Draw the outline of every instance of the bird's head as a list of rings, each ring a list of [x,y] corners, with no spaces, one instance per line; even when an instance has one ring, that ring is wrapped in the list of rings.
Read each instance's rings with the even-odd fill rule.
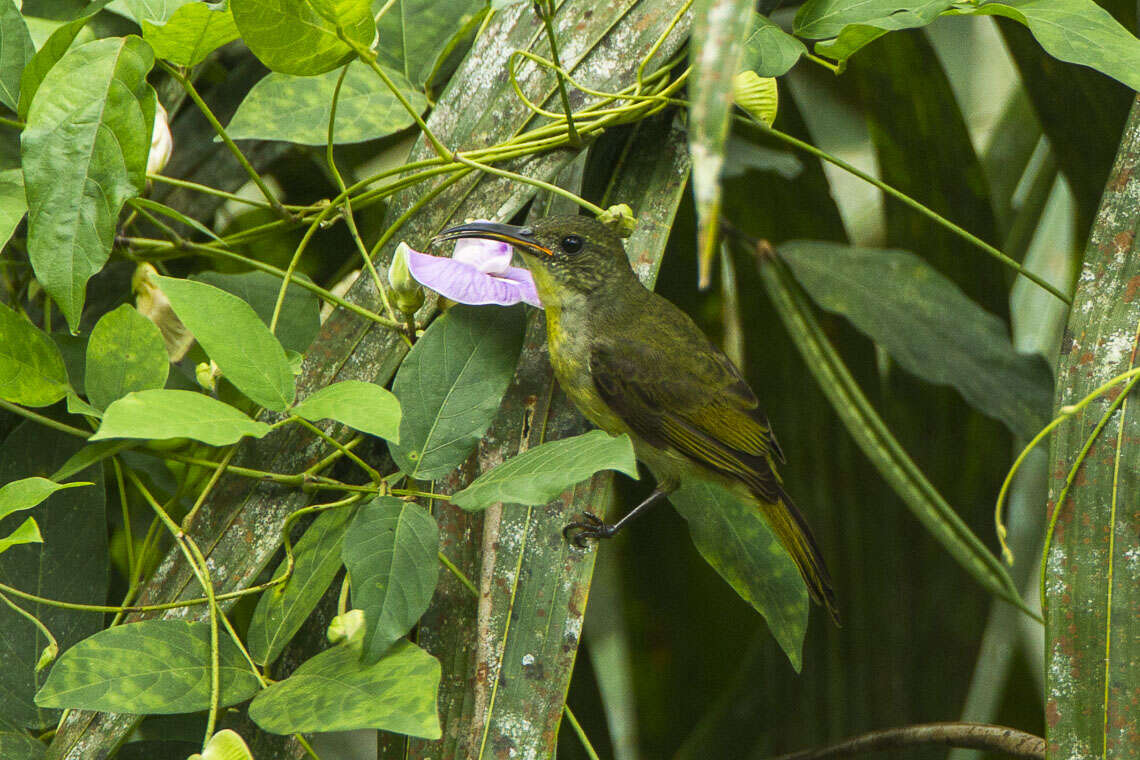
[[[468,238],[482,238],[510,243],[519,252],[534,276],[539,295],[545,305],[558,303],[571,293],[579,293],[587,296],[610,283],[621,281],[633,276],[621,239],[617,234],[597,220],[583,216],[553,216],[539,219],[526,226],[519,226],[489,222],[474,222],[446,229],[435,238],[436,242]]]

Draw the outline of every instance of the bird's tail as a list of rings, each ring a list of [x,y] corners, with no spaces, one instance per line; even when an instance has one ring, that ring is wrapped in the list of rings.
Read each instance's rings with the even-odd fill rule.
[[[840,624],[836,600],[831,578],[814,537],[803,516],[783,488],[779,488],[779,498],[775,502],[759,498],[762,511],[769,525],[782,545],[794,561],[802,576],[813,600],[825,608],[836,625]]]

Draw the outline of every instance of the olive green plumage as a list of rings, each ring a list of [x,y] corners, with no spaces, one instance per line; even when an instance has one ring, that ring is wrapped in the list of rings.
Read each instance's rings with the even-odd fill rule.
[[[519,251],[532,274],[547,317],[548,344],[556,377],[567,396],[592,423],[612,434],[629,433],[639,460],[651,469],[661,490],[672,491],[688,478],[716,480],[755,503],[799,569],[813,598],[838,619],[830,577],[808,526],[784,490],[775,466],[785,458],[757,399],[739,371],[682,310],[642,285],[629,264],[621,239],[604,225],[585,216],[546,217],[525,228],[477,222],[447,230],[440,238],[479,237],[508,241]]]

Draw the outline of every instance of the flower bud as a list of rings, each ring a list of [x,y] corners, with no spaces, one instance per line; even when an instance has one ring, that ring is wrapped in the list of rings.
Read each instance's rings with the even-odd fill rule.
[[[157,272],[153,265],[144,262],[138,265],[132,277],[132,289],[136,296],[136,309],[157,325],[162,335],[171,362],[177,362],[184,358],[194,340],[193,336],[181,321],[175,314],[168,299],[153,279]]]
[[[195,376],[198,383],[202,388],[210,392],[215,392],[218,378],[221,376],[220,368],[212,361],[199,363],[195,368]]]
[[[388,272],[388,278],[395,305],[403,314],[413,314],[423,305],[425,296],[422,286],[413,278],[409,270],[407,252],[409,248],[406,243],[401,242],[394,253]]]
[[[630,206],[624,203],[611,206],[598,216],[598,220],[622,237],[627,239],[632,234],[636,227],[636,220]]]
[[[334,617],[327,630],[327,637],[330,643],[336,644],[345,641],[352,645],[358,645],[362,643],[365,630],[365,612],[360,609],[352,609],[342,615]]]
[[[146,170],[148,174],[158,174],[164,169],[168,162],[172,152],[173,143],[166,110],[161,103],[156,103],[156,111],[152,131],[150,150],[148,157]]]

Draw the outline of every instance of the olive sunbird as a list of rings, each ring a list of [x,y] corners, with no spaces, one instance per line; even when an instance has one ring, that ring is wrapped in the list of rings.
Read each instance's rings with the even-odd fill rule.
[[[587,512],[563,532],[576,531],[574,542],[610,537],[689,479],[715,480],[758,507],[773,532],[797,566],[813,599],[839,621],[830,577],[807,523],[784,489],[774,465],[786,460],[753,391],[730,359],[707,338],[691,318],[667,300],[643,286],[632,269],[619,236],[599,221],[581,216],[553,216],[524,227],[478,221],[446,229],[435,241],[481,238],[509,243],[519,252],[531,273],[546,313],[549,352],[555,374],[563,391],[588,420],[610,434],[629,434],[638,459],[650,469],[658,483],[651,495],[612,525]]]

